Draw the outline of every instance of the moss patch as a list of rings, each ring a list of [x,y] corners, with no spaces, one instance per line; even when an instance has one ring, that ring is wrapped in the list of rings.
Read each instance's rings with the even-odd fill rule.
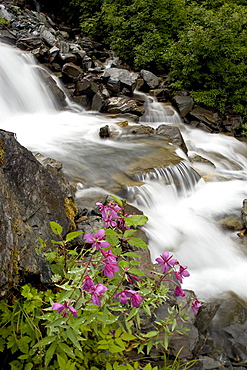
[[[75,204],[73,200],[70,198],[66,197],[65,200],[64,209],[65,207],[65,213],[67,217],[70,221],[70,226],[69,230],[72,231],[76,229],[75,220],[74,222],[75,217],[78,213],[78,209]]]
[[[0,140],[0,165],[3,165],[4,163],[4,151],[3,142],[4,141]]]

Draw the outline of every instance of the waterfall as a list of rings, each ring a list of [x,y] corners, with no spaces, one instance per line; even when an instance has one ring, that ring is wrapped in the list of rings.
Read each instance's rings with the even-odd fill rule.
[[[37,65],[31,55],[19,52],[3,44],[0,48],[0,92],[1,120],[8,118],[18,113],[52,112],[56,110],[56,106],[51,94],[49,93],[41,79],[37,77],[39,67]]]
[[[243,199],[247,198],[247,145],[234,138],[220,134],[211,134],[185,126],[174,108],[157,102],[153,97],[137,92],[139,98],[145,100],[146,113],[141,119],[141,124],[156,127],[161,124],[175,125],[179,127],[188,149],[188,154],[181,153],[183,160],[179,165],[157,170],[136,179],[145,183],[141,186],[127,188],[127,200],[141,209],[150,218],[145,229],[148,236],[153,260],[161,253],[166,250],[170,251],[182,264],[187,265],[191,275],[185,282],[184,287],[195,291],[199,298],[203,299],[220,294],[224,291],[232,290],[246,299],[247,258],[236,234],[224,230],[218,225],[218,220],[229,214],[240,215]],[[123,172],[130,159],[137,155],[144,155],[149,149],[144,142],[134,141],[100,140],[99,135],[99,128],[107,124],[114,130],[120,130],[117,119],[110,119],[94,112],[86,112],[73,106],[68,111],[60,111],[41,78],[38,67],[30,55],[0,44],[0,103],[1,109],[0,128],[16,133],[18,141],[29,149],[60,160],[63,164],[64,172],[73,180],[82,183],[84,191],[78,191],[78,197],[91,189],[99,189],[101,193],[109,193],[112,178],[117,174]],[[198,155],[208,160],[206,163],[192,163],[190,159]],[[206,182],[196,172],[202,176],[208,173],[214,181]]]

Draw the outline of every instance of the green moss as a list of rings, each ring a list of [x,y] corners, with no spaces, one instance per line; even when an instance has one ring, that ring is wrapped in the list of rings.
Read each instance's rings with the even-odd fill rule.
[[[3,165],[4,163],[4,152],[3,141],[0,140],[0,165]]]
[[[70,221],[70,231],[72,231],[76,229],[75,220],[74,222],[75,217],[78,213],[78,209],[75,204],[73,200],[70,198],[66,197],[65,200],[64,209],[65,207],[65,213],[67,217]]]
[[[9,26],[10,25],[10,21],[9,21],[2,17],[0,17],[0,24],[6,25]]]

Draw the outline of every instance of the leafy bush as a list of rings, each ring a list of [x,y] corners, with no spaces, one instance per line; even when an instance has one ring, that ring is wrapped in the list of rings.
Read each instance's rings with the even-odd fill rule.
[[[247,50],[247,37],[246,33],[247,17],[246,8],[231,4],[225,4],[216,10],[211,9],[207,10],[202,7],[191,6],[188,13],[191,20],[190,24],[180,32],[179,40],[172,42],[165,55],[165,58],[170,67],[170,73],[173,81],[172,86],[176,89],[186,89],[190,90],[192,95],[198,103],[203,103],[210,107],[214,107],[223,112],[230,106],[236,112],[246,115],[247,91],[246,87],[247,77],[247,67],[245,57]]]
[[[81,234],[80,230],[66,234],[65,241],[62,237],[63,228],[55,222],[51,222],[51,227],[55,235],[59,236],[61,241],[52,241],[53,248],[48,250],[45,242],[40,239],[41,244],[38,251],[49,261],[53,275],[53,283],[50,287],[25,285],[21,288],[21,296],[12,294],[0,304],[0,352],[10,351],[13,357],[10,363],[12,370],[27,369],[59,369],[63,370],[86,369],[96,370],[101,369],[111,370],[116,369],[134,369],[152,370],[152,365],[129,360],[128,353],[134,350],[145,357],[154,347],[168,349],[170,336],[175,332],[184,333],[183,323],[186,319],[184,311],[190,307],[196,312],[200,305],[198,300],[186,301],[183,307],[172,306],[168,310],[168,315],[164,321],[154,320],[152,330],[146,332],[142,327],[143,316],[154,317],[154,309],[167,301],[170,293],[167,282],[174,285],[174,296],[186,296],[181,287],[182,280],[189,275],[187,267],[182,265],[165,251],[156,261],[161,266],[161,272],[153,271],[153,279],[148,278],[137,268],[139,255],[127,249],[128,244],[143,248],[147,247],[143,241],[135,236],[137,227],[146,223],[147,219],[144,215],[126,215],[123,202],[114,196],[114,200],[106,205],[98,204],[106,227],[85,235],[87,243],[84,250],[69,247],[71,241]]]

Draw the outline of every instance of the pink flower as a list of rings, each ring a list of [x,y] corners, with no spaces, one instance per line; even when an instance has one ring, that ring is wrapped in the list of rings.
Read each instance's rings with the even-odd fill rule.
[[[105,292],[109,289],[102,284],[94,284],[92,279],[88,276],[86,276],[83,282],[83,285],[81,289],[84,290],[89,291],[91,294],[92,303],[97,305],[101,306],[100,297],[103,297],[103,294],[101,294]]]
[[[87,291],[91,289],[91,288],[94,284],[93,280],[88,276],[86,276],[83,282],[84,283],[82,287],[82,289]]]
[[[175,273],[176,277],[181,284],[183,282],[183,278],[186,277],[190,276],[190,273],[186,270],[187,268],[187,266],[180,265],[180,270]]]
[[[110,244],[106,241],[104,240],[105,236],[105,230],[103,229],[99,229],[94,235],[90,233],[89,234],[85,234],[85,239],[91,244],[93,245],[91,246],[96,248],[96,250],[97,250],[101,248],[106,248],[110,246]]]
[[[103,250],[102,248],[101,252],[104,257],[104,262],[107,263],[116,263],[117,256],[112,253],[111,249],[107,250]]]
[[[99,209],[102,213],[102,217],[105,222],[105,227],[107,228],[111,227],[115,228],[117,225],[118,216],[118,212],[122,209],[116,202],[112,202],[108,204],[105,206],[101,203],[97,202],[99,203],[95,203],[99,206]]]
[[[92,287],[92,303],[97,305],[101,306],[100,298],[98,297],[103,297],[103,294],[101,293],[105,293],[108,289],[107,287],[102,284],[97,284]]]
[[[156,260],[161,266],[161,270],[163,273],[167,273],[175,264],[178,264],[178,261],[176,259],[172,259],[172,254],[170,257],[169,252],[165,251],[159,256],[161,257],[156,258]]]
[[[123,292],[120,292],[115,295],[115,299],[117,299],[119,296],[120,303],[125,304],[127,303],[127,297],[125,293],[125,291],[121,291]]]
[[[52,310],[57,310],[58,313],[60,313],[64,311],[63,316],[64,317],[66,317],[69,309],[73,316],[77,318],[78,317],[77,310],[71,306],[68,306],[67,302],[66,302],[63,304],[56,302],[52,305]]]
[[[108,276],[106,277],[112,278],[114,276],[115,272],[119,272],[120,269],[119,268],[117,264],[115,263],[106,263],[104,268],[103,271],[104,276]]]
[[[200,308],[202,306],[200,302],[196,299],[192,302],[191,308],[192,306],[192,311],[193,309],[194,313],[198,313],[199,306]]]
[[[127,298],[131,298],[130,299],[132,306],[137,307],[141,304],[142,300],[143,300],[141,295],[139,295],[136,291],[132,290],[123,290],[123,291],[118,293],[115,295],[115,299],[120,299],[120,302],[124,304],[127,303]]]
[[[178,297],[179,296],[184,297],[185,296],[185,292],[180,288],[182,287],[176,286],[175,290],[174,291],[174,295]]]

